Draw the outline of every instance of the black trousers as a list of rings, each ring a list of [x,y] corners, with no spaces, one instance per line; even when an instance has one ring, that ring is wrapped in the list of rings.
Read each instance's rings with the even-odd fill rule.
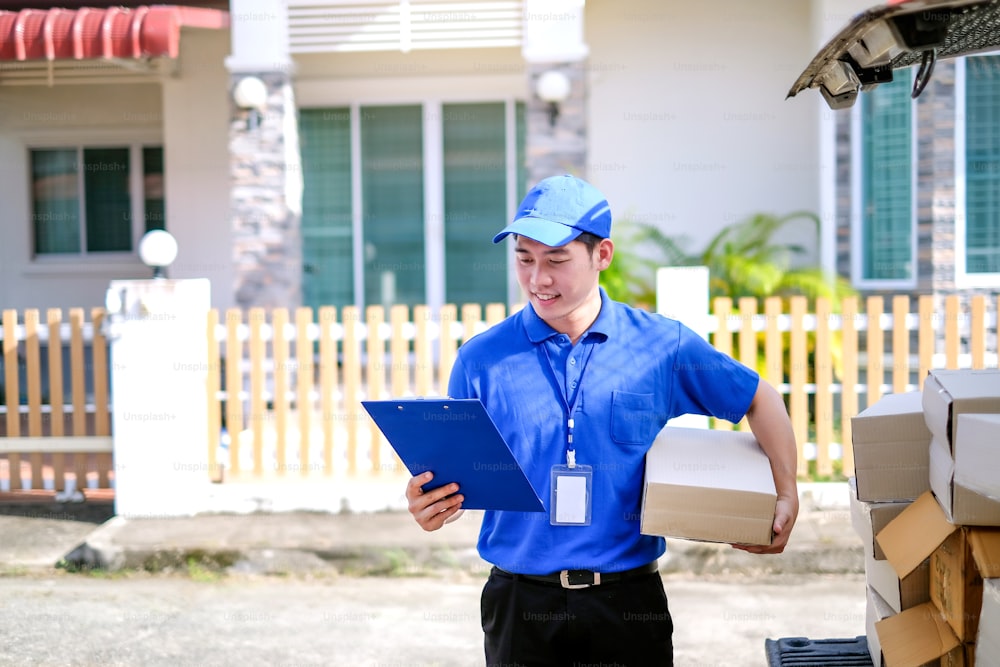
[[[673,626],[661,578],[658,573],[643,574],[623,581],[580,589],[565,589],[559,586],[529,580],[502,572],[494,568],[483,590],[481,602],[482,625],[485,635],[486,664],[490,667],[583,667],[591,665],[641,667],[669,667],[673,665],[672,633]]]

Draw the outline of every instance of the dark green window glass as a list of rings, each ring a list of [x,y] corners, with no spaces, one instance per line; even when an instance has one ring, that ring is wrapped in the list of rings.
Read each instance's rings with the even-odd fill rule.
[[[31,151],[34,247],[35,254],[50,254],[79,253],[81,249],[80,226],[80,205],[77,151],[73,149],[48,149]]]
[[[424,200],[422,124],[422,111],[419,105],[388,107],[362,107],[361,112],[361,165],[365,303],[387,305],[398,304],[417,305],[425,302]]]
[[[863,280],[904,280],[913,278],[912,159],[910,77],[899,75],[893,82],[882,84],[862,97],[863,187],[862,200]]]
[[[88,148],[83,151],[87,252],[130,251],[132,247],[131,201],[129,186],[129,148]]]
[[[144,219],[144,231],[147,232],[152,230],[165,228],[164,179],[163,152],[162,147],[144,147],[142,151],[143,161]]]
[[[1000,273],[1000,56],[969,57],[966,62],[966,158],[966,217],[965,248],[967,273]]]
[[[139,168],[131,163],[133,148],[127,147],[34,149],[30,152],[32,180],[34,250],[36,255],[65,254],[83,254],[93,252],[132,252],[135,235],[154,229],[165,229],[163,147],[149,146],[141,148],[142,191],[132,193],[132,168]],[[133,196],[140,197],[142,219],[137,225],[132,210]]]
[[[446,300],[449,304],[506,302],[507,276],[506,248],[504,244],[493,245],[492,236],[505,226],[506,202],[505,118],[503,103],[490,104],[452,104],[443,106],[444,191],[445,207],[444,215],[446,278]]]
[[[354,303],[353,288],[351,173],[351,133],[350,111],[347,107],[330,109],[306,109],[299,111],[300,139],[304,180],[302,224],[303,246],[303,303],[314,308],[326,305],[342,307]]]
[[[519,203],[526,196],[528,189],[528,185],[527,180],[528,176],[526,150],[526,109],[524,103],[518,102],[515,106],[516,128],[516,149],[517,163],[516,167],[517,181],[516,187],[517,197]]]

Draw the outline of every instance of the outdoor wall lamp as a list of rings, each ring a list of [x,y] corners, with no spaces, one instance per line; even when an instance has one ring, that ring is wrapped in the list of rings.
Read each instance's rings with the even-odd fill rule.
[[[252,130],[259,126],[263,112],[266,108],[268,95],[267,86],[259,77],[249,76],[241,79],[233,89],[233,99],[238,108],[248,110],[247,129]]]
[[[174,262],[178,253],[178,244],[174,237],[168,232],[164,230],[151,230],[144,235],[140,241],[138,251],[140,258],[144,264],[153,268],[153,279],[159,279],[166,278],[166,268]]]
[[[554,127],[560,112],[560,104],[568,98],[571,86],[569,78],[562,72],[555,70],[549,70],[539,76],[535,84],[535,91],[539,98],[548,104],[549,127]]]

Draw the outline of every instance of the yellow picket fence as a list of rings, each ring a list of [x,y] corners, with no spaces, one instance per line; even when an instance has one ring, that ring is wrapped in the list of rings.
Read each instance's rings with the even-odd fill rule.
[[[806,298],[791,298],[789,314],[783,313],[780,299],[767,299],[762,315],[755,299],[741,299],[735,312],[729,299],[718,299],[714,304],[715,329],[712,338],[714,346],[751,366],[763,357],[762,377],[780,388],[787,398],[791,420],[799,447],[798,470],[801,477],[810,472],[804,446],[811,441],[815,447],[815,474],[824,477],[834,474],[832,444],[841,449],[842,474],[852,475],[851,418],[886,394],[920,390],[929,370],[937,368],[983,368],[997,365],[997,315],[1000,299],[991,304],[987,296],[977,295],[966,298],[954,295],[943,298],[944,312],[936,308],[937,299],[930,295],[918,297],[914,313],[910,296],[899,295],[888,298],[873,296],[863,300],[851,298],[842,299],[836,312],[830,299],[817,299],[815,313],[807,313]],[[737,353],[733,353],[733,336],[737,338]],[[835,443],[834,432],[841,434]]]
[[[359,403],[362,399],[444,394],[457,348],[472,336],[501,321],[509,312],[503,304],[427,307],[275,309],[212,311],[209,318],[209,389],[208,470],[225,469],[224,481],[276,479],[328,479],[331,475],[403,472],[400,464]],[[799,474],[824,477],[852,473],[851,418],[886,393],[919,390],[930,368],[997,368],[997,296],[912,297],[901,296],[819,300],[811,313],[805,298],[792,298],[785,307],[780,299],[715,300],[712,314],[693,324],[718,349],[754,367],[786,396],[799,447]],[[114,475],[111,454],[108,347],[101,330],[105,311],[76,309],[45,311],[3,311],[1,325],[4,400],[0,402],[0,493],[76,487],[87,492],[112,488]],[[715,428],[733,427],[721,421]]]
[[[43,323],[39,309],[26,309],[20,318],[16,310],[4,310],[2,314],[3,366],[4,399],[0,408],[0,496],[60,491],[73,487],[89,496],[107,495],[113,484],[112,446],[109,405],[108,347],[100,328],[106,314],[102,308],[91,309],[89,322],[83,308],[68,309],[68,321],[61,309],[47,309]]]
[[[443,394],[458,345],[508,315],[504,305],[445,306],[435,313],[425,306],[384,308],[379,306],[318,309],[231,310],[210,315],[210,367],[225,370],[210,375],[209,470],[226,467],[226,479],[313,478],[343,473],[401,471],[399,463],[359,403],[366,398]],[[937,311],[934,296],[919,297],[913,311],[909,295],[889,297],[849,298],[836,304],[820,298],[813,313],[808,313],[806,298],[791,298],[787,313],[780,298],[766,299],[761,312],[756,299],[716,299],[704,326],[714,347],[756,368],[785,395],[799,447],[799,474],[825,477],[853,472],[850,419],[885,393],[920,390],[924,377],[931,368],[997,366],[997,304],[984,296],[943,298],[944,311]],[[219,448],[223,425],[228,436],[228,451]],[[721,421],[715,428],[732,428]]]
[[[221,369],[210,377],[209,434],[209,470],[226,469],[226,479],[301,476],[320,474],[401,471],[402,467],[360,405],[362,399],[443,394],[459,344],[505,318],[506,307],[499,304],[481,305],[462,306],[448,305],[433,313],[428,306],[393,306],[387,314],[382,306],[356,307],[288,310],[230,309],[220,324],[218,311],[210,313],[210,368]],[[222,427],[230,438],[224,461],[218,460]]]

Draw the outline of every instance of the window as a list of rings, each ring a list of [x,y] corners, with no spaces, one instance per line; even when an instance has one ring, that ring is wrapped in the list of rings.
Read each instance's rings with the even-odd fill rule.
[[[956,110],[958,118],[965,122],[956,122],[956,284],[960,287],[994,287],[1000,285],[1000,55],[970,57],[958,61],[956,81]]]
[[[163,151],[162,147],[142,147],[143,164],[144,223],[142,227],[142,233],[157,229],[165,229],[164,174]]]
[[[361,115],[361,176],[364,253],[364,300],[366,304],[390,305],[395,303],[418,304],[426,302],[426,273],[424,219],[423,121],[421,106],[365,106]]]
[[[860,208],[853,217],[860,246],[855,245],[853,272],[855,282],[869,288],[888,287],[911,287],[916,280],[915,194],[913,108],[910,77],[900,72],[892,83],[884,83],[860,98],[856,137],[860,135],[860,159],[856,171],[860,182],[854,190]]]
[[[354,298],[351,155],[351,113],[349,108],[321,110],[300,109],[300,139],[303,170],[303,206],[302,219],[303,251],[303,302],[314,308],[325,305],[343,306],[352,303]]]
[[[502,104],[456,104],[443,106],[445,256],[446,296],[450,303],[506,302],[507,263],[505,255],[490,244],[491,237],[506,224],[506,193],[504,185],[506,177],[504,108]]]
[[[60,256],[132,252],[138,239],[145,231],[164,227],[163,163],[163,147],[125,145],[108,147],[34,148],[30,152],[34,256]]]
[[[447,104],[377,105],[300,110],[300,137],[303,165],[303,293],[306,306],[377,305],[506,302],[510,282],[506,244],[492,245],[491,236],[503,228],[524,187],[524,105],[509,101]]]

